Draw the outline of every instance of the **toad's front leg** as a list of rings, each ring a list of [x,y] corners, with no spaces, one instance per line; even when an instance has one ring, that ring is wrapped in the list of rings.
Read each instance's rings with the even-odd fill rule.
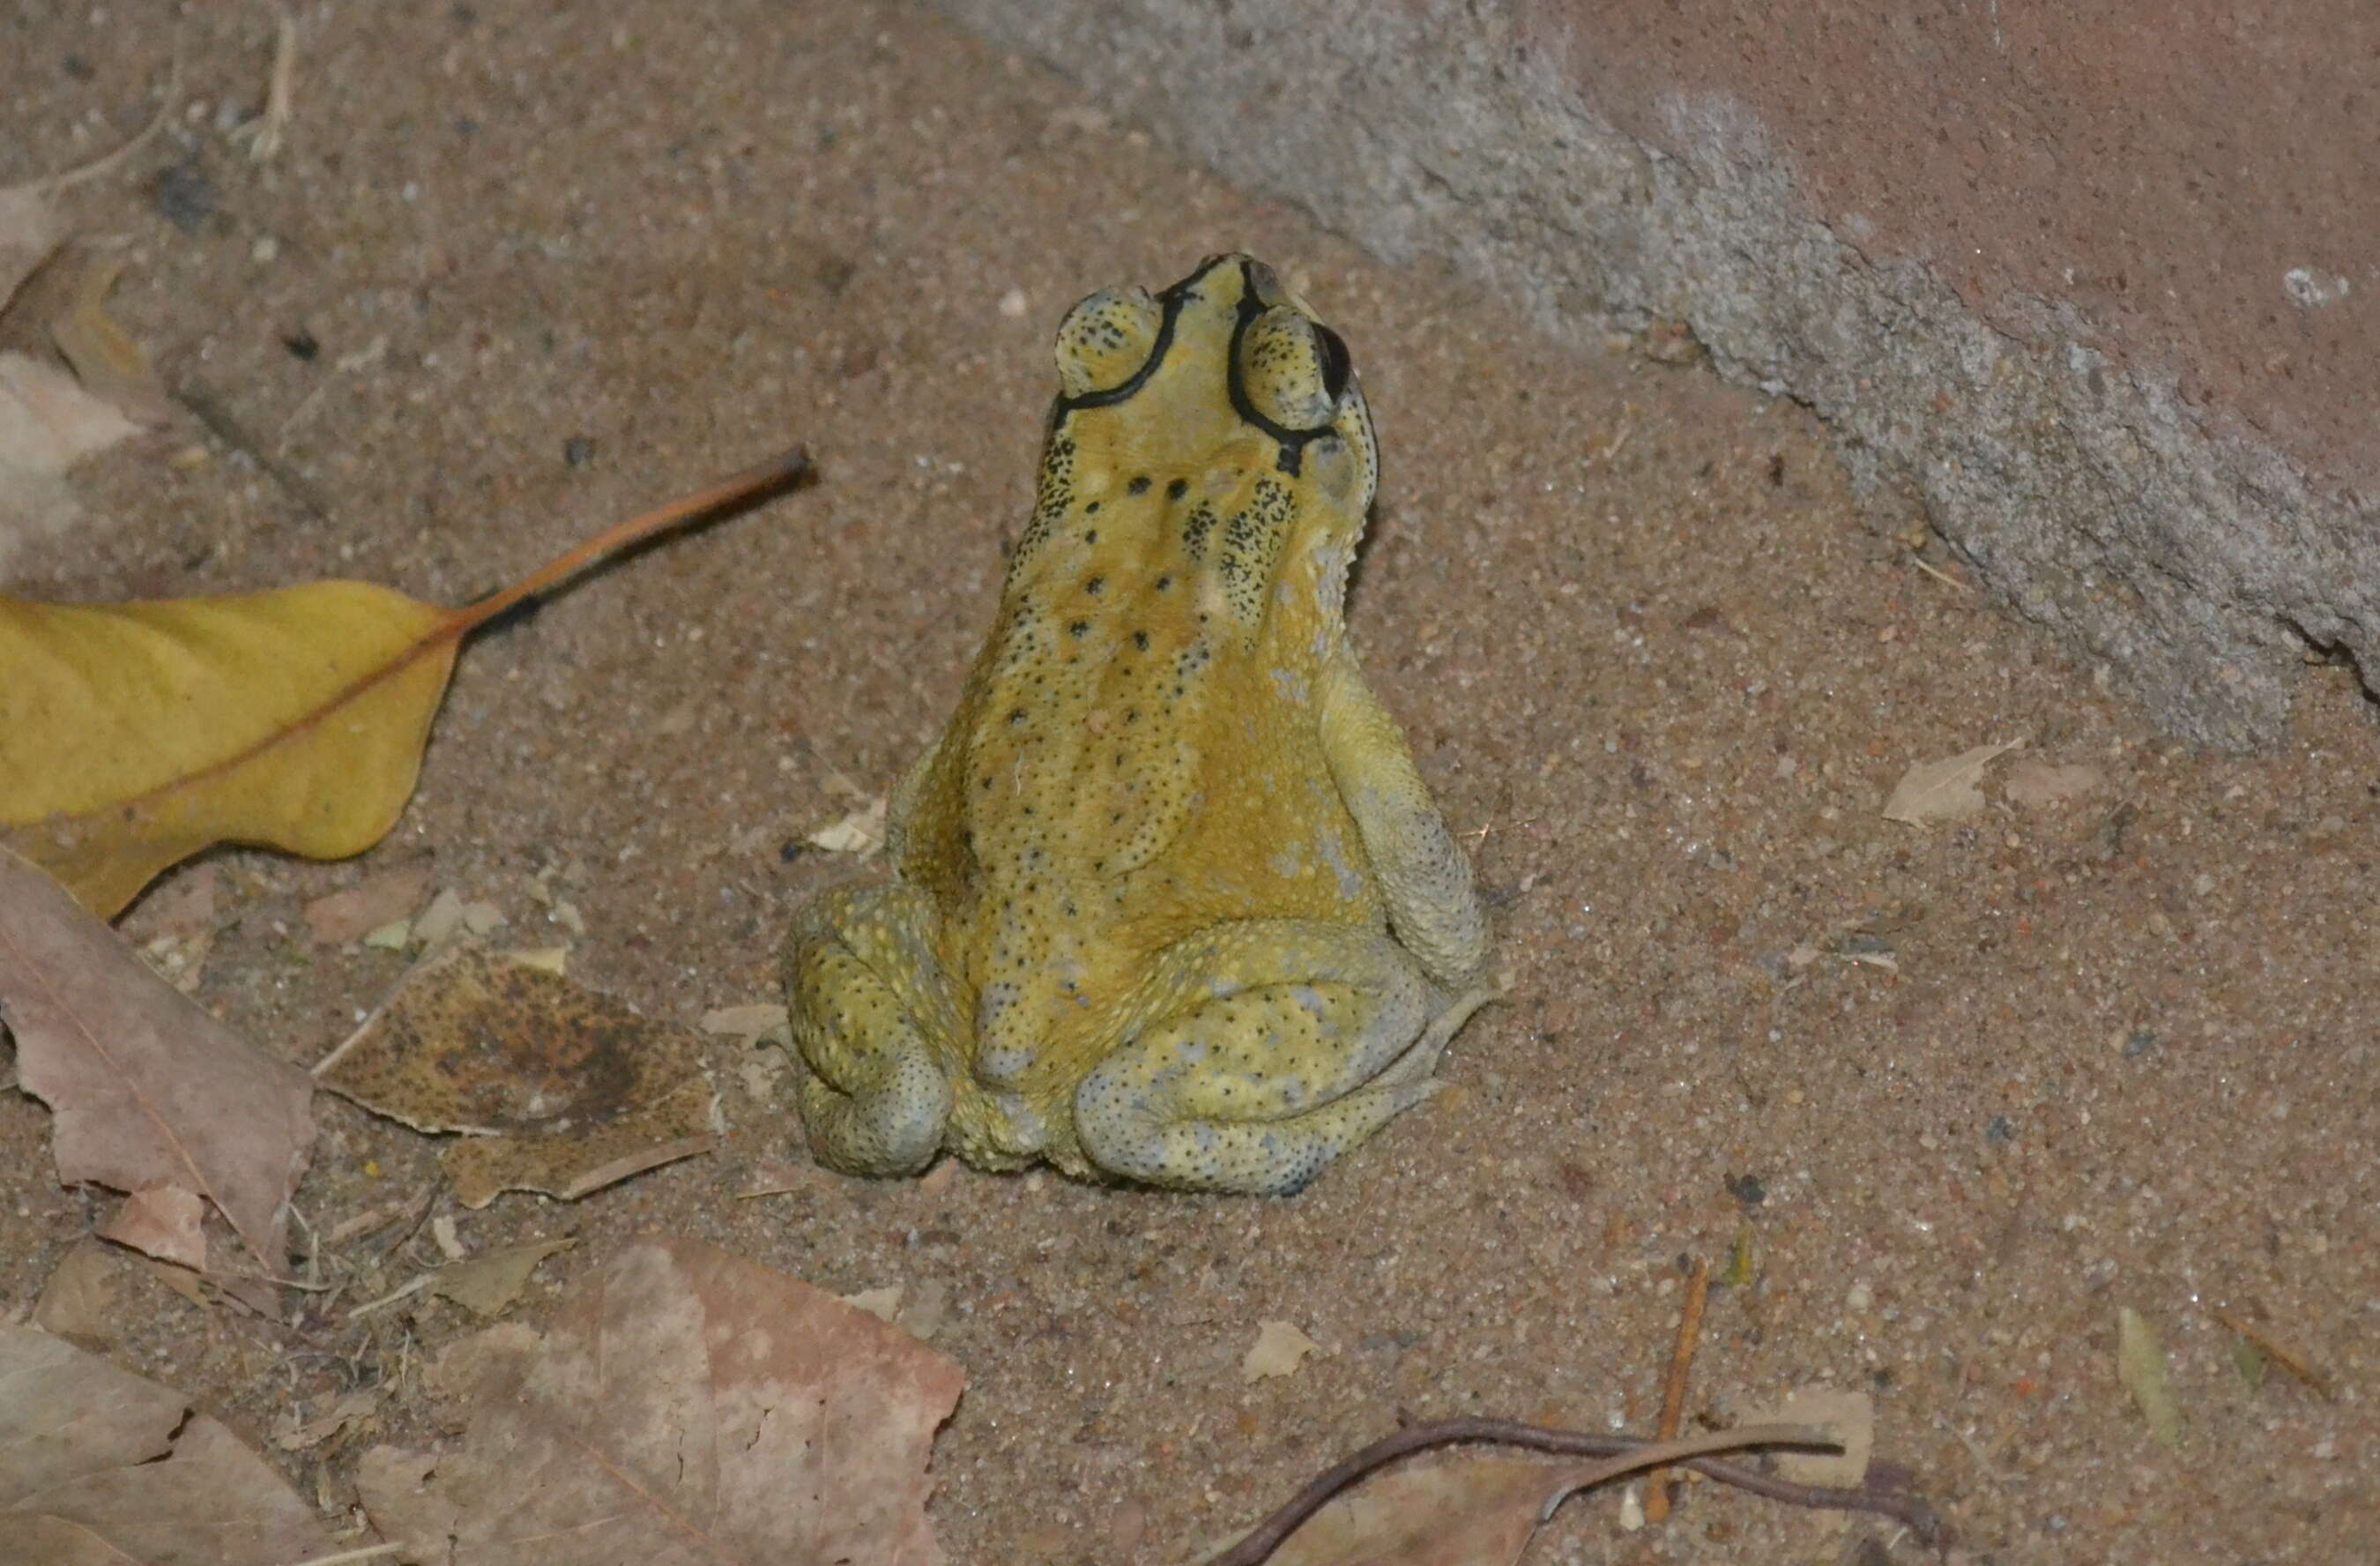
[[[810,1148],[820,1163],[845,1172],[875,1176],[908,1175],[926,1168],[941,1147],[954,1100],[949,1063],[956,1058],[945,982],[933,951],[934,913],[928,899],[915,888],[897,883],[827,893],[797,912],[785,949],[784,970],[794,1042],[808,1069],[799,1086],[799,1103]]]

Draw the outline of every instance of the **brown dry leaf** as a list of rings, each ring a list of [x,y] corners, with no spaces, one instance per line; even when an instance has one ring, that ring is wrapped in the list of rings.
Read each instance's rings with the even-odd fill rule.
[[[590,1560],[636,1560],[639,1566],[711,1566],[722,1560],[930,1566],[944,1560],[924,1515],[931,1440],[965,1384],[960,1368],[909,1337],[787,1276],[697,1242],[659,1238],[634,1245],[567,1301],[544,1339],[502,1325],[467,1341],[468,1435],[435,1453],[379,1447],[364,1454],[356,1475],[362,1504],[383,1536],[412,1542],[401,1560],[577,1566]]]
[[[446,945],[463,930],[465,905],[459,893],[450,887],[441,890],[427,908],[412,921],[411,938],[426,946],[435,948]]]
[[[41,183],[0,188],[0,305],[5,305],[21,284],[55,250],[63,235],[55,204]]]
[[[431,1285],[431,1291],[466,1307],[480,1317],[493,1317],[512,1307],[538,1266],[549,1256],[572,1248],[578,1242],[574,1238],[516,1244],[439,1270]]]
[[[84,390],[67,370],[15,351],[0,351],[0,561],[4,561],[22,539],[59,532],[82,513],[62,476],[77,463],[137,432],[138,427],[112,405]]]
[[[128,936],[150,935],[185,938],[212,937],[222,915],[222,875],[218,866],[208,863],[196,866],[143,903],[135,918],[120,926]]]
[[[186,995],[196,991],[221,924],[221,876],[216,865],[201,864],[173,879],[169,886],[144,899],[117,924],[121,933],[137,946],[152,967]]]
[[[457,948],[417,966],[363,1026],[314,1069],[322,1085],[422,1132],[468,1133],[441,1157],[463,1204],[477,1209],[504,1189],[528,1189],[570,1200],[650,1167],[708,1150],[714,1094],[703,1071],[707,1046],[692,1031],[641,1017],[624,1003],[539,969],[476,948]]]
[[[317,1516],[262,1460],[214,1418],[193,1413],[184,1397],[34,1328],[0,1327],[0,1566],[122,1566],[137,1560],[188,1566],[253,1566],[261,1561],[298,1561],[330,1553],[333,1540]]]
[[[431,879],[428,868],[417,866],[374,875],[358,886],[316,899],[305,905],[302,912],[313,940],[322,945],[345,945],[407,916],[419,907]]]
[[[1897,782],[1881,812],[1886,819],[1918,825],[1963,817],[1982,810],[1985,801],[1978,786],[1985,766],[1996,757],[2024,743],[2021,739],[1998,744],[1979,746],[1943,761],[1912,765]]]
[[[2103,769],[2088,763],[2055,765],[2034,756],[2013,763],[2001,782],[2001,793],[2010,802],[2026,808],[2040,808],[2082,798],[2104,788],[2108,780]]]
[[[106,311],[106,301],[124,268],[121,258],[79,241],[60,245],[18,284],[0,316],[0,347],[44,361],[54,352],[65,361],[84,391],[111,405],[140,426],[156,427],[171,421],[175,405],[138,342]]]
[[[1415,1464],[1389,1473],[1332,1501],[1299,1528],[1269,1559],[1266,1566],[1512,1566],[1535,1533],[1546,1501],[1560,1487],[1573,1465],[1542,1459],[1502,1456],[1469,1456],[1432,1464]]]
[[[206,1269],[207,1249],[204,1230],[205,1203],[194,1191],[176,1186],[158,1186],[132,1192],[100,1233],[106,1239],[202,1274]]]
[[[122,259],[87,251],[72,254],[75,273],[65,309],[46,322],[50,337],[86,390],[110,403],[139,425],[155,427],[170,422],[174,404],[140,344],[106,312],[105,303],[123,270]]]
[[[0,1017],[16,1035],[22,1086],[53,1107],[59,1178],[69,1184],[91,1181],[129,1193],[170,1186],[214,1204],[248,1248],[247,1278],[218,1278],[243,1297],[269,1308],[272,1291],[257,1279],[278,1274],[285,1260],[285,1206],[306,1167],[313,1136],[307,1073],[252,1046],[155,975],[126,943],[38,870],[0,848]]]
[[[411,794],[427,735],[462,639],[490,619],[625,547],[690,519],[790,484],[808,470],[796,452],[619,525],[480,604],[450,611],[366,582],[327,581],[253,594],[98,606],[39,605],[0,597],[0,841],[52,871],[91,910],[112,918],[163,868],[218,841],[254,842],[320,859],[360,853],[390,830]],[[0,376],[0,444],[5,444],[6,376]]]
[[[204,1308],[210,1303],[206,1291],[196,1274],[177,1265],[144,1257],[140,1262],[151,1278],[194,1306]]]
[[[88,1236],[71,1247],[47,1278],[30,1315],[31,1324],[54,1335],[73,1340],[79,1346],[98,1352],[115,1340],[117,1331],[115,1289],[118,1262],[103,1242]]]
[[[805,841],[826,851],[853,854],[864,859],[877,853],[884,845],[889,802],[886,797],[876,797],[853,812],[808,835]]]
[[[377,1430],[379,1423],[376,1417],[383,1391],[376,1388],[364,1388],[342,1394],[321,1416],[301,1422],[296,1419],[296,1410],[288,1410],[284,1427],[273,1438],[273,1446],[284,1451],[308,1450],[355,1432]]]
[[[62,530],[81,513],[62,475],[77,462],[135,432],[138,426],[97,387],[88,387],[47,357],[45,301],[28,282],[58,251],[62,230],[44,187],[30,185],[0,190],[0,338],[7,345],[0,350],[0,563],[22,538]],[[71,302],[61,296],[55,307],[63,312]]]
[[[1257,1339],[1244,1356],[1241,1368],[1244,1380],[1251,1383],[1263,1378],[1293,1375],[1306,1355],[1319,1351],[1319,1345],[1294,1325],[1283,1320],[1262,1320]]]

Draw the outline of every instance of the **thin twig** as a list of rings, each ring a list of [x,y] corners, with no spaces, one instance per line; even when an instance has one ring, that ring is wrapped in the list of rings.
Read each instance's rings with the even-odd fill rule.
[[[2213,1306],[2213,1314],[2220,1324],[2250,1343],[2280,1366],[2286,1373],[2325,1401],[2337,1401],[2338,1390],[2331,1378],[2305,1359],[2232,1311]]]
[[[351,1566],[355,1563],[386,1559],[407,1552],[414,1548],[412,1541],[395,1541],[343,1551],[328,1556],[312,1557],[304,1561],[295,1562],[291,1566]]]
[[[1956,578],[1928,563],[1924,557],[1912,552],[1910,560],[1921,570],[1960,592],[1972,594],[1975,590],[1972,584]]]
[[[1540,1509],[1539,1523],[1549,1520],[1568,1498],[1634,1473],[1668,1467],[1700,1456],[1779,1446],[1840,1447],[1825,1431],[1794,1425],[1767,1425],[1726,1431],[1707,1431],[1698,1436],[1667,1438],[1647,1443],[1635,1450],[1569,1472]]]
[[[248,141],[250,160],[259,164],[270,161],[280,150],[291,118],[298,32],[295,18],[284,8],[277,18],[274,48],[264,106],[259,115],[232,130],[233,140]]]
[[[1567,1455],[1616,1456],[1649,1444],[1644,1438],[1623,1435],[1560,1430],[1514,1422],[1479,1418],[1456,1418],[1407,1427],[1366,1447],[1325,1471],[1229,1550],[1209,1560],[1205,1566],[1260,1566],[1293,1532],[1331,1499],[1372,1474],[1411,1454],[1452,1444],[1490,1443]],[[1865,1511],[1899,1521],[1929,1545],[1943,1538],[1940,1523],[1922,1498],[1878,1489],[1832,1487],[1792,1483],[1737,1462],[1701,1456],[1682,1464],[1714,1480],[1786,1503],[1816,1509]],[[1803,1445],[1823,1450],[1837,1446],[1832,1440],[1815,1432]]]
[[[1677,1438],[1682,1421],[1689,1374],[1698,1345],[1708,1293],[1708,1266],[1699,1256],[1692,1265],[1671,1360],[1664,1379],[1662,1408],[1656,1432],[1656,1438],[1666,1442]],[[1648,1523],[1667,1523],[1671,1506],[1670,1479],[1665,1471],[1649,1475],[1645,1512]]]
[[[403,1301],[429,1287],[434,1280],[434,1274],[421,1274],[407,1283],[376,1299],[360,1303],[349,1310],[345,1319],[351,1321]]]
[[[439,1187],[433,1184],[423,1191],[409,1215],[400,1210],[399,1217],[404,1220],[402,1228],[391,1238],[382,1242],[375,1251],[368,1255],[365,1265],[376,1266],[393,1258],[395,1253],[411,1241],[428,1219],[439,1195]]]
[[[170,395],[223,445],[247,457],[315,522],[331,521],[331,505],[306,479],[268,452],[228,408],[209,387],[192,379],[170,389]]]
[[[170,59],[168,79],[157,109],[146,125],[129,140],[114,151],[79,166],[32,182],[32,189],[44,193],[66,190],[106,176],[128,161],[167,125],[178,89],[181,68],[180,44],[177,35]]]

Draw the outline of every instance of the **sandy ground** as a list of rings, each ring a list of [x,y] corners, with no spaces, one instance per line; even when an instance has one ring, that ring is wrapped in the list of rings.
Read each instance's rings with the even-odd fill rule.
[[[1911,1468],[1974,1561],[2338,1561],[2380,1559],[2380,1286],[2372,889],[2380,835],[2380,730],[2345,670],[2310,667],[2289,742],[2259,757],[2197,755],[2160,739],[2042,636],[1918,568],[1902,510],[1851,493],[1812,421],[1637,343],[1579,358],[1435,277],[1390,270],[1083,106],[1062,83],[899,5],[474,4],[304,6],[288,142],[261,167],[225,134],[261,102],[273,32],[267,6],[209,7],[181,27],[181,93],[171,134],[72,204],[84,230],[125,247],[117,313],[152,347],[191,418],[85,469],[86,522],[17,557],[11,592],[89,599],[235,590],[352,574],[459,603],[603,523],[799,439],[820,457],[816,488],[610,572],[468,650],[403,825],[356,863],[218,853],[228,901],[199,995],[233,1025],[302,1064],[320,1058],[401,972],[392,953],[310,945],[303,903],[405,863],[505,911],[517,945],[564,940],[527,888],[541,871],[585,911],[572,972],[668,1018],[773,997],[772,948],[793,905],[858,871],[844,857],[779,850],[890,783],[952,704],[1027,502],[1056,318],[1095,286],[1172,280],[1206,252],[1242,247],[1276,262],[1348,336],[1384,435],[1387,479],[1352,613],[1366,666],[1478,862],[1515,989],[1457,1041],[1445,1092],[1287,1204],[1194,1198],[966,1171],[875,1184],[808,1169],[792,1114],[722,1058],[728,1146],[570,1205],[516,1196],[456,1219],[468,1247],[573,1232],[528,1309],[642,1230],[696,1234],[832,1289],[947,1290],[937,1345],[973,1378],[938,1448],[935,1525],[962,1562],[1177,1562],[1401,1417],[1492,1413],[1601,1427],[1651,1424],[1686,1261],[1749,1242],[1757,1281],[1715,1294],[1689,1412],[1721,1424],[1813,1383],[1872,1392],[1881,1453]],[[439,1302],[349,1324],[340,1311],[433,1259],[425,1236],[286,1327],[191,1303],[122,1260],[117,1354],[254,1436],[390,1376],[389,1436],[432,1434],[408,1375],[472,1324]],[[167,6],[34,4],[0,29],[0,183],[78,163],[139,126],[175,44]],[[1670,1526],[1622,1534],[1612,1500],[1572,1502],[1529,1561],[1916,1560],[1890,1531],[1695,1488]],[[0,1097],[0,1309],[21,1310],[108,1200],[55,1184],[43,1108]],[[2095,786],[2062,803],[1992,802],[1970,821],[1923,829],[1878,813],[1905,766],[2013,739]],[[318,1230],[436,1181],[429,1142],[331,1099],[303,1209]],[[2187,1425],[2177,1451],[2155,1445],[2113,1373],[2120,1307],[2162,1330]],[[2338,1398],[2241,1373],[2217,1306],[2252,1321],[2336,1378]],[[1295,1376],[1245,1384],[1240,1356],[1276,1317],[1325,1346]],[[348,1504],[352,1444],[273,1458],[335,1511]],[[734,1201],[761,1162],[804,1165],[785,1195]]]

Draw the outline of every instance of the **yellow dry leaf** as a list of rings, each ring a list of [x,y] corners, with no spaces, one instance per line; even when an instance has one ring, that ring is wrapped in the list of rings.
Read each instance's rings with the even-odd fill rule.
[[[415,784],[423,746],[457,651],[464,616],[363,582],[332,581],[256,594],[98,606],[0,603],[0,839],[51,873],[96,914],[111,918],[164,868],[219,840],[262,843],[314,858],[345,858],[371,846],[394,825]]]
[[[614,527],[512,586],[464,609],[443,609],[368,583],[334,581],[247,595],[92,606],[42,605],[0,597],[0,841],[50,872],[95,914],[112,918],[163,868],[219,841],[260,843],[314,858],[340,858],[367,850],[393,826],[413,789],[428,733],[462,639],[483,623],[621,549],[692,519],[790,487],[808,469],[798,450]]]

